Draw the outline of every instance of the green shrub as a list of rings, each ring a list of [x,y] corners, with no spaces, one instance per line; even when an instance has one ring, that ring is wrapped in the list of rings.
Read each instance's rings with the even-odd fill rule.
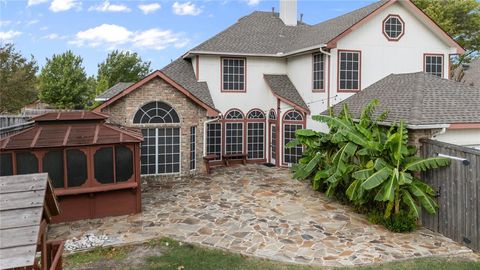
[[[416,156],[416,148],[408,145],[408,132],[404,123],[394,124],[390,127],[381,126],[377,124],[386,118],[386,111],[374,120],[373,115],[378,104],[378,100],[373,100],[364,108],[358,121],[354,121],[346,105],[340,114],[320,115],[312,116],[314,120],[327,123],[330,129],[330,133],[322,133],[307,129],[296,131],[296,139],[289,143],[287,147],[303,145],[305,150],[299,162],[293,169],[295,179],[310,179],[314,190],[325,190],[326,196],[332,196],[343,202],[348,202],[352,204],[358,209],[382,209],[384,224],[393,230],[403,231],[411,228],[411,220],[415,220],[419,217],[420,209],[424,208],[429,214],[435,214],[438,207],[434,199],[434,190],[415,175],[415,173],[448,165],[450,160],[442,157],[422,158]]]

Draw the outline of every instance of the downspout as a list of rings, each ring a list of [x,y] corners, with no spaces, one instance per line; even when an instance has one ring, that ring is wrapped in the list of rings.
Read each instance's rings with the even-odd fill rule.
[[[445,133],[446,132],[446,128],[444,126],[441,130],[433,134],[432,137],[433,138],[438,137],[436,136],[441,135]]]
[[[323,54],[327,55],[327,78],[328,82],[327,87],[327,109],[330,109],[330,72],[330,65],[331,53],[324,50],[322,46],[319,49],[319,51]]]
[[[207,138],[207,125],[212,122],[218,121],[220,118],[221,117],[217,117],[212,119],[211,119],[204,122],[203,142],[203,156],[205,156],[207,151],[207,142],[206,144]]]

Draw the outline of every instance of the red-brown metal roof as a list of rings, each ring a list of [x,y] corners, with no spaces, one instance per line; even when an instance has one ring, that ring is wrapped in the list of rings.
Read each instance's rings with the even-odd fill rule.
[[[34,126],[23,131],[4,138],[0,140],[0,151],[19,149],[60,147],[71,146],[79,146],[136,142],[140,142],[144,139],[139,129],[125,128],[111,124],[105,122],[106,117],[98,113],[88,112],[77,114],[80,112],[75,112],[79,118],[74,118],[70,112],[65,115],[59,114],[55,112],[46,114],[41,116],[41,120],[36,119]]]
[[[62,111],[58,112],[52,112],[43,114],[32,118],[32,120],[40,122],[41,121],[59,121],[57,120],[66,121],[89,120],[104,120],[108,118],[108,116],[96,112],[88,111]]]

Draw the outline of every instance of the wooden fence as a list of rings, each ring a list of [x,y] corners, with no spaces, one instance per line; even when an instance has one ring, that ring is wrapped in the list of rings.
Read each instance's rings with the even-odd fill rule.
[[[425,157],[444,156],[451,158],[451,165],[447,167],[428,171],[422,175],[424,180],[436,190],[439,207],[437,215],[422,214],[422,224],[426,227],[442,234],[477,251],[480,251],[480,151],[474,149],[431,140],[422,140],[422,152]]]

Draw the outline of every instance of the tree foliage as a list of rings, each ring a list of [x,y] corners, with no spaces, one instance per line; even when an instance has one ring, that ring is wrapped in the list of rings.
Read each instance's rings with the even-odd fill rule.
[[[459,62],[470,61],[472,57],[476,56],[480,50],[480,3],[476,0],[413,0],[414,4],[421,9],[436,22],[466,50],[465,56],[460,56]]]
[[[106,60],[98,65],[98,72],[97,76],[98,84],[96,93],[99,94],[119,82],[137,82],[151,72],[149,61],[143,61],[140,56],[136,53],[115,50],[108,54]]]
[[[325,190],[328,197],[342,192],[354,205],[363,205],[371,208],[383,210],[385,219],[405,213],[414,218],[419,218],[420,206],[433,215],[436,211],[437,205],[433,197],[434,193],[433,189],[422,181],[416,173],[449,165],[449,159],[439,157],[421,158],[416,156],[416,147],[408,145],[408,132],[404,124],[400,123],[389,128],[377,124],[384,119],[387,113],[382,114],[375,119],[371,118],[379,101],[375,100],[365,107],[358,122],[353,120],[346,105],[339,115],[321,115],[313,116],[314,120],[327,123],[330,129],[330,133],[322,133],[309,130],[297,130],[296,139],[286,146],[292,147],[301,144],[306,148],[303,156],[294,168],[294,177],[298,179],[311,179],[312,185],[315,190]]]
[[[16,51],[13,44],[5,44],[0,49],[0,113],[14,113],[21,109],[25,105],[35,100],[37,96],[37,91],[35,87],[36,77],[35,73],[39,70],[36,62],[32,56],[28,59],[24,57],[20,53]]]
[[[84,67],[82,65],[83,61],[82,57],[74,55],[70,50],[62,54],[58,55],[54,54],[52,58],[47,60],[46,64],[42,69],[39,77],[40,99],[49,104],[54,105],[58,108],[65,108],[69,109],[76,108],[83,108],[93,95],[90,86],[91,82],[88,81]]]

